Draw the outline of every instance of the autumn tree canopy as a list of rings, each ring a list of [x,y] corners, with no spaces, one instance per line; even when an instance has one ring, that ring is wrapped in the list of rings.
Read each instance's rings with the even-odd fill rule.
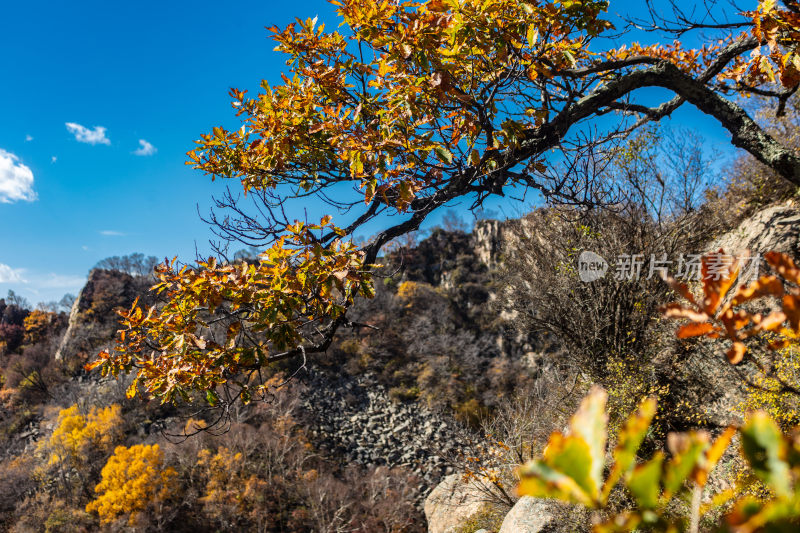
[[[645,123],[661,120],[686,103],[717,120],[730,133],[732,142],[794,184],[800,185],[800,157],[761,128],[746,112],[741,99],[753,94],[773,100],[778,115],[800,82],[800,5],[770,0],[696,20],[674,8],[672,18],[653,18],[647,36],[664,44],[641,45],[633,41],[634,24],[611,20],[606,1],[434,0],[334,1],[341,26],[328,28],[314,19],[271,28],[277,51],[286,55],[287,69],[278,85],[262,82],[260,94],[253,96],[234,88],[230,92],[241,127],[231,131],[216,126],[189,152],[190,164],[215,179],[239,180],[251,208],[230,192],[216,202],[227,214],[210,218],[220,236],[263,248],[260,261],[234,264],[212,258],[192,268],[167,263],[157,268],[162,305],[125,312],[117,350],[101,354],[98,363],[106,373],[137,372],[131,395],[141,389],[168,402],[199,390],[213,405],[267,394],[258,372],[269,363],[325,350],[337,328],[349,326],[346,310],[356,296],[372,294],[370,272],[380,250],[388,241],[418,228],[431,212],[455,199],[466,197],[478,208],[489,197],[538,190],[549,200],[581,204],[600,201],[612,188],[602,177],[603,151]],[[301,221],[288,207],[311,197],[327,201],[339,219],[327,216],[318,222]],[[365,223],[389,213],[395,222],[360,248],[349,239]],[[657,106],[645,105],[640,93],[651,86],[666,89],[673,95]],[[630,36],[626,46],[608,45]],[[704,40],[696,49],[682,44]]]

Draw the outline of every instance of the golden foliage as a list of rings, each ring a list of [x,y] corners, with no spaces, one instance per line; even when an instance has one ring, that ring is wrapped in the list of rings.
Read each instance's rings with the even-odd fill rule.
[[[48,456],[48,464],[52,465],[64,463],[74,465],[85,463],[93,452],[110,452],[114,443],[121,435],[124,422],[121,415],[121,408],[117,403],[101,409],[92,408],[87,415],[82,414],[76,404],[59,412],[54,431],[48,440],[42,442],[40,447]]]
[[[751,56],[723,57],[721,70],[689,81],[719,92],[718,82],[761,86],[778,81],[791,88],[800,81],[798,48],[800,20],[793,7],[784,9],[773,0],[760,1],[743,36],[730,34],[693,50],[680,44],[602,48],[614,27],[605,17],[608,1],[590,0],[544,3],[513,0],[403,0],[393,1],[333,0],[343,30],[329,30],[315,19],[297,20],[283,29],[270,27],[277,51],[286,55],[288,71],[277,85],[262,81],[260,94],[248,98],[245,90],[231,89],[232,104],[242,124],[235,131],[216,126],[197,140],[187,163],[215,178],[240,180],[244,193],[266,193],[270,211],[287,200],[330,194],[330,188],[351,184],[369,208],[346,230],[332,226],[328,215],[318,225],[271,223],[265,232],[277,241],[261,255],[259,264],[221,265],[213,259],[199,263],[198,268],[177,268],[174,263],[159,266],[156,291],[167,299],[163,307],[143,309],[135,305],[123,315],[123,327],[114,353],[104,352],[88,368],[101,366],[104,374],[137,371],[128,395],[134,396],[140,388],[167,403],[201,391],[212,406],[221,401],[216,388],[233,381],[240,388],[233,396],[247,403],[255,395],[266,396],[264,385],[250,386],[248,379],[269,363],[299,354],[304,341],[323,350],[356,295],[371,296],[373,287],[363,253],[354,245],[339,240],[379,213],[414,213],[413,225],[395,226],[394,238],[415,229],[437,205],[467,194],[502,194],[504,187],[531,185],[532,177],[549,169],[541,154],[557,144],[574,124],[615,109],[654,115],[623,103],[626,95],[639,86],[618,87],[619,94],[598,94],[606,82],[623,78],[641,66],[673,64],[692,77],[712,66],[734,42],[743,45],[739,55],[755,49]],[[303,326],[329,324],[319,345],[303,337]],[[682,329],[682,336],[718,333],[712,325],[700,323]],[[742,359],[745,348],[738,340],[728,355],[734,363]],[[212,335],[210,324],[224,325],[224,334]]]
[[[428,297],[436,291],[429,283],[410,281],[404,281],[398,285],[397,292],[397,297],[405,303],[406,307],[410,308],[417,304],[423,299]]]
[[[123,323],[114,353],[104,352],[87,369],[101,366],[103,375],[113,375],[137,369],[137,375],[127,392],[132,398],[142,386],[147,393],[165,402],[188,398],[189,391],[204,392],[209,403],[217,403],[216,387],[226,382],[229,376],[258,370],[279,356],[269,351],[294,349],[302,340],[301,327],[322,317],[338,319],[356,295],[369,297],[373,295],[370,275],[364,271],[363,255],[352,242],[337,241],[325,249],[312,231],[341,231],[330,223],[331,217],[324,217],[318,225],[307,225],[299,221],[286,228],[290,235],[281,239],[261,255],[259,263],[221,264],[212,258],[199,264],[198,269],[162,264],[155,270],[160,281],[152,289],[168,298],[165,305],[142,310],[136,301],[129,311],[121,313]],[[223,339],[216,338],[206,311],[213,315],[217,310],[228,321]],[[254,394],[266,395],[269,386],[262,384],[252,390],[245,385],[239,393],[246,404]]]
[[[433,186],[443,170],[455,164],[455,151],[466,153],[475,164],[490,170],[498,166],[496,149],[517,144],[524,124],[509,120],[496,135],[497,145],[481,151],[476,142],[481,129],[481,118],[475,110],[482,84],[501,76],[510,63],[520,61],[532,79],[552,76],[557,71],[591,60],[592,54],[585,45],[586,40],[612,26],[599,16],[608,5],[600,0],[574,3],[571,10],[508,0],[482,0],[474,2],[438,1],[365,2],[345,0],[334,3],[343,22],[353,33],[350,37],[316,24],[316,19],[300,20],[284,29],[270,28],[279,51],[286,53],[293,76],[283,76],[284,85],[272,86],[262,81],[264,92],[252,100],[245,97],[246,91],[230,90],[238,116],[244,116],[244,126],[236,132],[214,127],[212,134],[204,135],[189,155],[192,165],[214,176],[241,179],[245,189],[270,189],[287,184],[302,192],[329,185],[324,175],[331,164],[344,164],[348,178],[360,184],[366,204],[376,198],[401,212],[406,210],[419,192]],[[354,40],[373,49],[375,54],[355,56],[348,45]],[[352,100],[353,88],[369,87],[369,93]],[[527,121],[531,126],[542,118],[534,113]],[[447,111],[454,106],[462,110],[456,113]]]
[[[177,487],[176,478],[177,474],[173,468],[164,466],[163,454],[158,445],[135,445],[129,448],[122,446],[117,447],[102,470],[102,480],[95,488],[98,497],[86,506],[86,512],[96,512],[103,523],[110,523],[122,516],[128,516],[130,525],[135,523],[137,513],[144,511],[149,506],[164,502],[173,496]]]
[[[34,310],[24,319],[23,324],[25,333],[23,342],[26,344],[34,344],[43,338],[52,324],[55,318],[55,314],[50,312],[39,310]]]
[[[220,447],[215,453],[208,449],[204,449],[199,452],[196,466],[200,468],[207,480],[204,493],[200,500],[203,504],[205,513],[209,516],[224,523],[234,523],[238,518],[242,518],[250,513],[258,502],[259,492],[263,492],[265,481],[252,474],[248,476],[244,467],[244,459],[242,453],[235,453],[225,447]]]
[[[752,52],[748,61],[740,57],[721,77],[732,79],[754,85],[778,82],[785,87],[795,87],[800,81],[800,15],[795,2],[787,2],[789,9],[781,7],[776,0],[760,0],[757,10],[744,13],[753,19],[752,34],[764,44]]]
[[[633,357],[610,357],[606,365],[607,377],[605,381],[608,385],[607,389],[609,416],[609,426],[612,432],[616,432],[624,421],[637,407],[642,397],[662,398],[668,395],[670,387],[669,383],[661,383],[653,378],[652,369],[643,365]]]

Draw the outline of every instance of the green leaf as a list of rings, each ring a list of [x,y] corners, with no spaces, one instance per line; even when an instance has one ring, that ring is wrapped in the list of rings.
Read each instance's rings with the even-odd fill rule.
[[[206,399],[210,406],[216,406],[219,400],[218,396],[215,391],[211,390],[207,390],[206,393]]]
[[[623,471],[627,471],[633,464],[636,452],[644,439],[656,412],[656,400],[653,398],[648,398],[641,402],[637,412],[630,416],[624,425],[619,435],[617,447],[615,448],[614,455],[616,463]]]
[[[593,500],[597,500],[599,486],[592,476],[591,467],[593,463],[589,443],[579,436],[569,436],[565,437],[559,434],[554,434],[549,441],[545,459],[546,463],[554,469],[568,476]]]
[[[657,506],[660,492],[660,480],[664,455],[659,451],[650,461],[636,467],[630,474],[627,481],[627,487],[637,502],[640,508],[645,509],[653,509]]]
[[[736,504],[732,513],[728,515],[727,519],[730,525],[737,526],[736,531],[767,531],[771,533],[795,533],[797,529],[797,517],[800,513],[797,501],[773,500],[765,503],[751,496],[746,496]]]
[[[439,159],[441,161],[448,164],[451,164],[453,160],[453,155],[446,147],[439,145],[434,146],[434,151]]]
[[[752,414],[741,431],[742,447],[743,453],[750,464],[755,475],[764,482],[780,497],[787,497],[790,493],[789,467],[784,460],[786,456],[786,444],[777,425],[766,413],[760,411]]]
[[[559,471],[540,461],[530,461],[519,470],[520,481],[516,491],[519,496],[527,495],[534,497],[559,499],[565,501],[593,506],[594,502],[571,477]]]
[[[637,411],[628,418],[618,436],[618,441],[614,453],[615,464],[606,482],[603,492],[603,499],[605,500],[616,482],[633,467],[637,452],[646,435],[656,411],[657,404],[655,398],[647,398],[641,402]]]

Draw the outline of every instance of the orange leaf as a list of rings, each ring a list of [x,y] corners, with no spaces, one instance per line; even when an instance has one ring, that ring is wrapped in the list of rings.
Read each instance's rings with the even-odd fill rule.
[[[702,258],[701,267],[703,287],[706,298],[704,303],[705,311],[709,314],[714,314],[718,309],[720,304],[729,290],[733,285],[738,275],[740,261],[735,259],[728,265],[727,260],[730,256],[726,255],[722,249],[717,252],[706,255]]]
[[[703,312],[699,312],[693,309],[682,306],[681,304],[673,303],[662,307],[661,310],[665,317],[670,318],[685,318],[693,321],[694,322],[705,322],[709,320],[709,315]]]
[[[713,330],[713,325],[707,321],[702,323],[694,323],[686,324],[680,327],[677,332],[677,337],[680,339],[701,336],[706,334]]]
[[[772,251],[764,254],[764,258],[771,267],[787,280],[799,285],[800,285],[800,269],[798,269],[793,260],[785,254]]]
[[[763,276],[754,282],[746,286],[744,285],[740,286],[733,298],[731,305],[738,305],[768,295],[783,296],[783,285],[777,277],[771,276]]]
[[[690,302],[696,305],[696,302],[693,296],[689,290],[686,284],[678,281],[672,277],[666,276],[664,280],[671,288],[680,294],[686,299]]]
[[[784,339],[780,340],[771,342],[768,346],[770,350],[781,350],[787,347],[791,344],[789,340],[787,339]]]
[[[93,361],[84,365],[84,370],[88,372],[99,366],[103,364],[103,360],[98,359],[98,360]]]
[[[786,315],[781,311],[774,311],[766,317],[762,319],[758,322],[758,326],[760,330],[767,331],[773,331],[779,328],[786,320]]]
[[[782,300],[783,312],[786,314],[790,327],[796,332],[800,331],[800,302],[796,295],[785,295]]]

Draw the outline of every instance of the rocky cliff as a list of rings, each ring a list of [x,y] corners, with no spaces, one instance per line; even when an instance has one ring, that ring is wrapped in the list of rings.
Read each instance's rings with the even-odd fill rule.
[[[137,297],[147,298],[146,291],[152,280],[146,277],[135,277],[123,272],[111,270],[93,269],[89,274],[87,282],[74,302],[70,313],[68,327],[55,353],[56,360],[77,358],[84,359],[91,357],[112,340],[117,329],[117,309],[128,309]]]

